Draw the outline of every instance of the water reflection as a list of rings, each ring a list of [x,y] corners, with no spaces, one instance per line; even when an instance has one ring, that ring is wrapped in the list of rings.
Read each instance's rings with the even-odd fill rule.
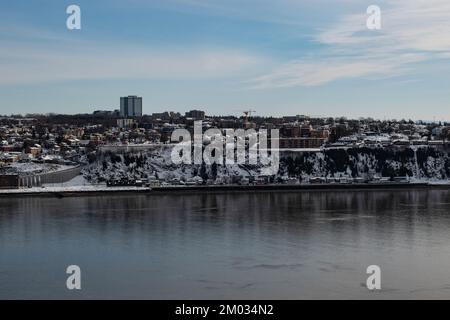
[[[444,271],[450,267],[450,239],[449,226],[450,192],[446,190],[390,190],[386,191],[292,192],[270,192],[202,194],[137,195],[61,198],[0,198],[0,298],[90,298],[264,298],[268,299],[335,298],[449,298],[450,279]],[[80,264],[85,273],[83,291],[76,293],[65,291],[65,265]],[[382,293],[372,294],[363,287],[366,278],[365,269],[370,263],[382,266],[383,288]]]

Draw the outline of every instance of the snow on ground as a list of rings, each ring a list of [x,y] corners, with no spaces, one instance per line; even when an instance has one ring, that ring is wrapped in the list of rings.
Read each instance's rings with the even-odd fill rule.
[[[441,185],[450,186],[450,180],[435,180],[431,181],[425,181],[430,185]]]
[[[73,179],[63,183],[56,183],[48,184],[44,184],[44,187],[48,188],[49,187],[67,187],[86,186],[92,186],[92,184],[85,179],[82,175],[80,175],[73,178]],[[103,184],[104,186],[106,185],[104,184]]]
[[[108,192],[117,191],[141,191],[148,190],[148,188],[142,187],[116,187],[112,188],[105,185],[87,185],[83,186],[65,186],[37,187],[30,188],[14,189],[10,189],[0,190],[0,194],[19,194],[48,193],[85,192],[95,192],[110,191]]]
[[[14,189],[10,189],[0,190],[0,194],[19,194],[42,193],[47,193],[70,192],[82,192],[113,191],[148,190],[148,188],[142,187],[127,186],[123,187],[107,187],[105,183],[97,184],[92,184],[87,181],[81,174],[71,180],[64,183],[45,184],[41,187],[26,188]]]
[[[7,173],[45,173],[65,170],[75,167],[73,166],[64,165],[45,163],[21,162],[14,162],[3,168],[2,167],[1,171]]]

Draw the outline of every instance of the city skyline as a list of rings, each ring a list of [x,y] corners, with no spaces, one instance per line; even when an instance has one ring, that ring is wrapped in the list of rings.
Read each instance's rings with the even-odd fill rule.
[[[118,108],[117,97],[133,93],[145,98],[144,114],[169,110],[181,112],[194,107],[202,108],[209,114],[227,115],[251,107],[261,116],[276,116],[302,114],[308,115],[386,118],[422,120],[449,120],[450,41],[447,36],[450,31],[450,5],[444,0],[423,1],[378,1],[382,14],[382,30],[367,30],[365,25],[367,17],[366,9],[373,1],[281,1],[274,3],[267,1],[238,2],[179,0],[145,2],[138,0],[131,1],[61,2],[45,0],[38,4],[21,1],[1,4],[0,65],[2,76],[0,80],[0,114],[23,113],[89,113],[103,107]],[[71,4],[79,4],[82,14],[82,30],[66,30],[66,7]]]

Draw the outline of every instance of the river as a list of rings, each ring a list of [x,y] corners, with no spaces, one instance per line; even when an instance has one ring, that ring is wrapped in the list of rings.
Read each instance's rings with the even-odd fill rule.
[[[0,198],[0,298],[65,299],[117,299],[121,298],[164,299],[406,299],[450,298],[450,190],[397,190],[258,192],[135,195],[131,194],[58,198],[46,197],[22,197]],[[369,291],[366,287],[366,267],[377,264],[381,269],[381,291]],[[77,264],[81,270],[81,290],[67,290],[66,285],[66,267]]]

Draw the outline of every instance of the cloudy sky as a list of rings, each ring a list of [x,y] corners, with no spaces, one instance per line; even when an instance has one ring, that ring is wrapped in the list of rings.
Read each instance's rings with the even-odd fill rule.
[[[160,112],[166,110],[183,111],[193,108],[201,108],[215,115],[239,114],[240,110],[251,108],[261,115],[365,116],[379,118],[450,119],[450,1],[446,0],[276,0],[76,0],[72,1],[50,0],[0,1],[0,114],[47,112],[69,113],[90,112],[99,109],[117,109],[120,95],[136,94],[144,97],[144,113]],[[82,30],[67,30],[66,25],[66,9],[71,3],[81,6]],[[367,7],[374,4],[381,8],[382,30],[367,30]]]

